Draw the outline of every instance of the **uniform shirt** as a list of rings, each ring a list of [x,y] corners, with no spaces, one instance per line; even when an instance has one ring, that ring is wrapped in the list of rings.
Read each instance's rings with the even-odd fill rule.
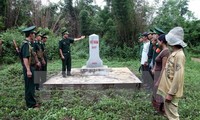
[[[151,43],[153,42],[150,42],[148,54],[148,64],[150,64],[152,60],[154,49],[153,51],[153,46],[155,46]]]
[[[148,55],[150,43],[150,41],[143,43],[143,47],[141,61],[141,65],[145,65],[143,64],[148,61]]]
[[[155,64],[155,58],[158,56],[159,52],[157,54],[156,49],[159,48],[158,44],[154,45],[151,43],[150,43],[148,55],[148,64],[149,64],[151,68],[153,68]]]
[[[158,94],[162,95],[164,97],[168,94],[174,95],[175,98],[179,98],[182,97],[183,93],[184,77],[184,73],[185,57],[184,53],[182,49],[173,52],[169,57],[167,61],[166,66],[161,77],[161,80],[158,89]]]
[[[34,48],[37,55],[40,60],[41,58],[42,60],[43,56],[42,44],[40,44],[37,40],[34,44]]]
[[[35,47],[35,41],[31,41],[30,44],[32,48],[33,51],[36,52]]]
[[[61,49],[63,53],[70,53],[70,44],[74,42],[74,39],[70,38],[64,39],[64,38],[60,41],[59,42],[59,49]]]
[[[45,60],[46,61],[47,61],[47,57],[46,44],[43,42],[38,43],[40,44],[43,54],[43,56]]]
[[[31,65],[35,64],[34,58],[32,58],[33,54],[32,51],[33,53],[32,49],[33,50],[31,46],[31,44],[28,40],[24,40],[21,48],[21,52],[22,62],[24,57],[25,58],[29,59],[29,64]],[[24,68],[25,66],[23,61],[23,63]]]

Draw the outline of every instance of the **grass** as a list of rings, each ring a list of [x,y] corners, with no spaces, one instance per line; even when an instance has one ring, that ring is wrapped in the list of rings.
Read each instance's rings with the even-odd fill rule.
[[[16,120],[20,119],[27,120],[33,119],[34,120],[60,120],[69,119],[73,118],[77,120],[166,120],[165,118],[159,115],[154,115],[154,111],[152,107],[150,99],[151,95],[143,90],[121,89],[92,90],[90,89],[75,89],[69,88],[61,90],[57,89],[43,91],[43,98],[38,98],[39,101],[42,101],[42,106],[39,110],[27,109],[25,105],[24,94],[24,88],[23,77],[20,63],[16,63],[16,64],[0,66],[0,119],[8,120]],[[199,73],[200,63],[192,61],[188,58],[187,61],[185,71],[185,81],[184,96],[179,105],[179,110],[180,118],[186,120],[200,120],[200,108],[198,107],[200,103],[199,99],[200,99],[199,89],[200,83],[200,75]],[[103,59],[104,65],[108,65],[110,67],[127,67],[137,75],[141,75],[138,72],[139,62],[140,61],[136,60],[108,59]],[[56,74],[56,72],[61,70],[61,60],[55,60],[48,63],[49,74]],[[81,67],[86,64],[87,59],[73,59],[72,67]],[[42,93],[36,93],[41,95]]]

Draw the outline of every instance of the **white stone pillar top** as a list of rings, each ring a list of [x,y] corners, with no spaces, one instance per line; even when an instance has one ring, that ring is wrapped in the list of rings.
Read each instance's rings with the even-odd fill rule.
[[[93,34],[89,36],[89,58],[87,62],[86,67],[90,68],[99,67],[103,67],[103,63],[99,55],[99,36],[95,34]]]

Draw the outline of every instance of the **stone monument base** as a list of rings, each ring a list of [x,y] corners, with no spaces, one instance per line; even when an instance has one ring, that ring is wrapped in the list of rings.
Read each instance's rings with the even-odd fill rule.
[[[91,87],[102,86],[110,86],[110,85],[116,88],[120,87],[121,88],[135,88],[136,85],[141,83],[141,82],[138,77],[137,77],[126,67],[122,67],[124,68],[109,68],[109,72],[107,72],[107,75],[100,76],[90,75],[85,75],[80,72],[83,69],[78,68],[74,68],[71,72],[73,76],[68,76],[65,78],[63,78],[61,72],[57,75],[52,77],[42,85],[44,85],[44,87],[66,87],[85,86]],[[101,71],[101,69],[99,69],[95,71],[95,72],[99,70]]]
[[[108,74],[111,69],[109,68],[107,67],[109,66],[97,67],[93,68],[89,68],[85,66],[83,66],[80,71],[83,75],[88,75],[92,76],[90,75],[99,76],[103,76],[108,75]]]

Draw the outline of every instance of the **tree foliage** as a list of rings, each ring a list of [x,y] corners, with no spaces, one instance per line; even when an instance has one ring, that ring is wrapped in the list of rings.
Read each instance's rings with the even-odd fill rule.
[[[199,34],[200,30],[199,21],[194,18],[191,12],[191,11],[188,10],[188,0],[182,0],[178,1],[174,0],[164,0],[163,3],[162,7],[159,8],[157,12],[158,15],[155,18],[152,24],[152,26],[157,26],[164,30],[166,33],[171,29],[174,27],[179,26],[183,27],[184,28],[185,36],[185,40],[188,44],[190,46],[195,46],[199,45],[199,42],[197,42],[200,38]]]
[[[71,37],[78,37],[81,35],[85,35],[96,34],[100,35],[100,39],[102,38],[103,45],[108,46],[105,49],[106,54],[114,54],[112,53],[120,54],[120,56],[130,56],[129,53],[125,53],[122,51],[132,51],[137,50],[138,40],[138,34],[156,26],[161,28],[167,33],[171,29],[176,26],[183,26],[185,33],[185,40],[191,47],[199,45],[200,35],[199,36],[200,30],[199,20],[195,19],[192,14],[188,9],[188,0],[163,0],[161,6],[159,6],[158,0],[152,5],[146,0],[104,0],[107,4],[102,8],[94,4],[95,0],[65,0],[62,2],[55,3],[51,3],[47,5],[42,5],[41,0],[1,0],[0,3],[0,30],[4,36],[7,30],[18,29],[22,30],[24,28],[31,25],[36,25],[38,30],[45,31],[50,31],[50,34],[60,35],[63,30],[66,29],[69,31]],[[17,36],[15,37],[22,38]]]

